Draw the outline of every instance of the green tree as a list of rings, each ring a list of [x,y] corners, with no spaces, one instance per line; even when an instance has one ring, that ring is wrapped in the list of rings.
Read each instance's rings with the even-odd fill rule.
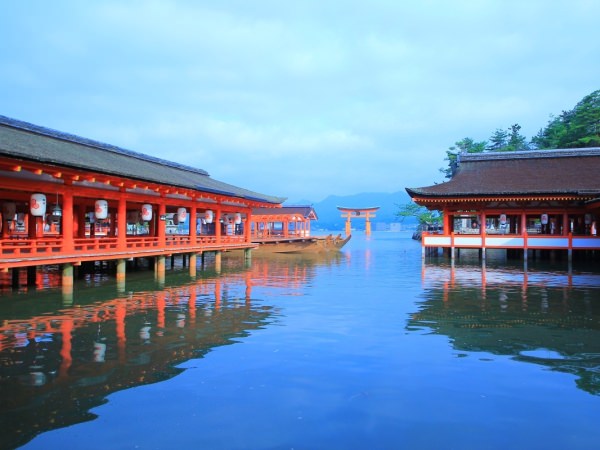
[[[600,146],[600,90],[596,90],[582,99],[571,111],[564,111],[557,117],[551,116],[550,120],[545,128],[541,129],[536,136],[532,138],[532,145],[540,149],[565,148],[579,148]]]
[[[517,124],[513,124],[507,131],[499,128],[495,130],[495,131],[489,140],[490,143],[486,149],[486,150],[496,152],[518,151],[527,150],[530,148],[525,137],[520,134],[521,125]]]
[[[461,140],[456,142],[454,146],[450,147],[446,152],[446,156],[444,160],[448,162],[448,167],[440,169],[440,172],[444,174],[445,178],[452,178],[458,166],[458,155],[461,153],[480,153],[486,150],[487,141],[475,142],[472,138],[466,137]]]
[[[396,214],[396,215],[402,223],[407,217],[415,217],[420,227],[438,226],[442,224],[443,217],[442,213],[436,210],[432,211],[413,202],[403,205],[397,205],[400,209]]]
[[[520,133],[521,126],[519,124],[515,124],[511,126],[509,136],[508,143],[504,151],[518,151],[529,150],[529,147],[527,143],[527,139],[523,136]]]
[[[502,129],[497,128],[489,140],[489,144],[486,150],[491,151],[502,151],[508,144],[508,139],[509,137],[508,132]]]

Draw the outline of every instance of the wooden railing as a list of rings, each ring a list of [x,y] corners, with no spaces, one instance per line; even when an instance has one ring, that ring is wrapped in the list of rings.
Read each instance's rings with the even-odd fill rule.
[[[600,250],[600,237],[595,236],[571,235],[513,234],[444,234],[423,233],[422,238],[422,246],[427,247],[482,248],[523,249],[551,249],[574,250]]]
[[[14,239],[10,239],[0,240],[0,254],[5,257],[8,256],[20,257],[38,255],[48,255],[61,252],[63,243],[61,238],[50,238],[34,239],[20,238]]]
[[[128,257],[135,257],[137,253],[147,255],[167,254],[171,252],[186,252],[220,250],[218,249],[246,248],[252,245],[245,241],[244,235],[226,235],[221,237],[202,235],[196,236],[196,242],[193,246],[189,235],[166,235],[162,246],[159,238],[152,236],[128,236],[124,248],[119,245],[118,238],[114,237],[99,236],[91,238],[75,238],[70,244],[71,249],[65,248],[65,241],[59,236],[45,237],[32,239],[22,236],[5,239],[0,239],[0,268],[11,267],[11,262],[19,261],[21,266],[25,260],[34,261],[38,264],[58,263],[62,260],[94,259]]]

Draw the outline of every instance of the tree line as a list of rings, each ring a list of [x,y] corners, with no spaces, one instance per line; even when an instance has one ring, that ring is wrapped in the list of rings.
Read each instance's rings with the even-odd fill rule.
[[[457,157],[461,153],[502,152],[574,148],[600,147],[600,90],[596,90],[582,99],[572,110],[564,111],[557,116],[551,115],[548,124],[529,140],[520,133],[521,127],[518,123],[506,129],[497,128],[487,141],[476,141],[470,137],[466,137],[457,142],[446,151],[448,166],[440,169],[446,178],[452,178],[457,167]]]

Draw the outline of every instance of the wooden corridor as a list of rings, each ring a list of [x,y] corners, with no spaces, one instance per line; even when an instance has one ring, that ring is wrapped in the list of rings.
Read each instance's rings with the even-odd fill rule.
[[[195,264],[196,256],[205,252],[221,252],[233,249],[247,250],[246,257],[256,245],[252,243],[249,228],[253,208],[279,208],[285,199],[258,193],[212,179],[206,171],[31,124],[0,116],[0,271],[54,264],[63,265],[64,284],[72,284],[72,268],[88,261],[117,260],[117,279],[124,278],[125,262],[133,258],[154,257],[160,270],[165,257],[177,254],[190,254],[190,264]]]

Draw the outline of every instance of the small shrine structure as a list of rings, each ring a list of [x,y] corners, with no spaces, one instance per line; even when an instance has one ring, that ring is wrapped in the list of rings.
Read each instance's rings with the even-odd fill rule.
[[[426,249],[438,247],[449,249],[453,258],[455,249],[466,248],[480,249],[483,259],[487,249],[501,249],[522,251],[525,261],[529,250],[554,250],[566,252],[570,261],[574,251],[600,251],[600,239],[597,228],[600,217],[600,148],[567,149],[460,154],[455,174],[449,181],[431,186],[405,189],[416,204],[443,212],[443,229],[439,232],[422,234],[423,257]]]
[[[249,225],[251,237],[253,241],[270,238],[309,237],[311,234],[311,221],[318,220],[318,216],[312,206],[283,206],[280,208],[273,208],[263,207],[253,208]]]
[[[366,222],[365,227],[365,234],[370,237],[371,231],[371,224],[370,219],[374,218],[376,217],[375,212],[381,207],[354,208],[337,206],[337,207],[342,213],[341,217],[346,219],[345,228],[345,232],[346,236],[351,236],[351,218],[364,218]]]

